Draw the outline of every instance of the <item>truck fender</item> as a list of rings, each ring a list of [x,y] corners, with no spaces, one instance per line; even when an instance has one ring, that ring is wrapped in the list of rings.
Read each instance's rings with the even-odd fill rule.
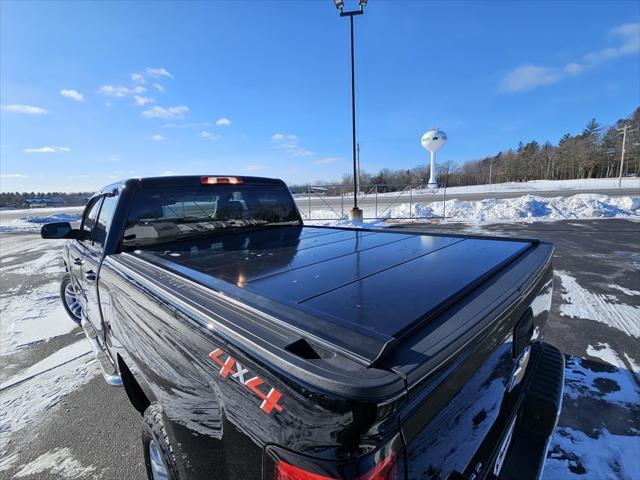
[[[130,358],[128,362],[118,353],[117,358],[118,369],[120,373],[125,391],[130,402],[135,409],[142,415],[148,406],[156,400],[152,390],[140,372],[135,366],[135,364]]]

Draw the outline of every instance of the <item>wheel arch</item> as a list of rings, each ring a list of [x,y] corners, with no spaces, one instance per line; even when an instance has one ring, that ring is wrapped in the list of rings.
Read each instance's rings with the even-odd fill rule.
[[[151,405],[152,401],[136,378],[127,364],[122,357],[118,353],[117,357],[118,369],[120,373],[125,391],[130,402],[135,409],[143,416],[145,410]]]

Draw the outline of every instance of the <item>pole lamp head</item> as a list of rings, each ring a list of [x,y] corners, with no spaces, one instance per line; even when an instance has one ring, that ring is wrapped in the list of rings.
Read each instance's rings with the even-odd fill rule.
[[[362,9],[363,8],[366,6],[367,3],[367,0],[359,0],[359,5]]]
[[[334,1],[336,8],[342,11],[344,7],[344,0],[334,0]]]

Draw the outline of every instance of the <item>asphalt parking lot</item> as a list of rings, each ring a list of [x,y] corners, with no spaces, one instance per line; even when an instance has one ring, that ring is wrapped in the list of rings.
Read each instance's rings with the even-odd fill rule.
[[[453,232],[540,238],[554,243],[556,248],[554,264],[556,274],[552,313],[545,335],[545,340],[559,347],[568,357],[564,405],[557,432],[550,448],[550,460],[545,470],[545,478],[640,478],[637,455],[640,451],[640,344],[637,331],[640,321],[640,223],[627,220],[609,219],[502,225],[469,228],[461,225],[404,224],[396,228],[427,231]],[[9,420],[0,411],[0,455],[4,449],[4,460],[0,460],[0,478],[73,478],[138,479],[145,478],[139,435],[140,417],[128,402],[123,389],[108,387],[97,373],[97,369],[88,356],[85,364],[78,367],[85,380],[44,411],[24,428],[15,431],[5,428]],[[11,355],[0,357],[4,371],[0,380],[5,380],[21,369],[79,340],[79,328]],[[11,289],[18,277],[4,269],[1,278],[2,295],[18,295],[21,291]],[[13,395],[10,387],[0,391],[0,409],[23,399],[24,395]],[[2,261],[3,266],[37,259],[41,252],[34,251],[19,260]],[[42,273],[34,272],[30,278],[21,278],[22,288],[29,282],[44,282]],[[56,462],[66,464],[56,470]],[[20,234],[26,238],[35,234]],[[3,247],[0,258],[6,256]]]

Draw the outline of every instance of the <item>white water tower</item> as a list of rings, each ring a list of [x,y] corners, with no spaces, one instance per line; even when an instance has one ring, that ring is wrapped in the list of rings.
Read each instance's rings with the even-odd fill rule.
[[[435,164],[436,152],[445,145],[447,138],[447,134],[435,127],[426,132],[421,138],[421,143],[424,148],[430,152],[430,178],[428,184],[428,188],[437,188],[438,184],[436,179],[435,170]]]

